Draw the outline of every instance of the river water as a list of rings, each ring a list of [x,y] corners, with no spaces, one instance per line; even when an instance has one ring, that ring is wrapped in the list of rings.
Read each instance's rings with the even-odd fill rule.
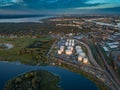
[[[98,89],[94,83],[84,77],[80,75],[65,69],[59,67],[53,66],[33,66],[20,64],[19,62],[0,62],[0,90],[2,90],[6,82],[11,79],[18,76],[19,75],[24,73],[27,72],[34,70],[40,70],[40,69],[49,71],[50,72],[60,76],[61,80],[60,84],[59,84],[63,90],[98,90]]]
[[[42,20],[43,19],[55,17],[57,16],[42,16],[40,17],[28,17],[22,18],[18,18],[4,19],[0,19],[0,23],[20,23],[29,22],[33,22],[42,23],[41,19]]]

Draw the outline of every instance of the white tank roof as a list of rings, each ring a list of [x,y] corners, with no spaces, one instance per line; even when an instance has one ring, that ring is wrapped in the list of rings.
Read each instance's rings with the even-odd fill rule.
[[[73,47],[72,46],[68,46],[67,49],[69,50],[73,50]]]
[[[65,52],[67,55],[71,55],[72,53],[72,51],[70,50],[65,50]]]
[[[84,58],[83,61],[84,64],[87,64],[88,62],[88,58]]]
[[[76,49],[81,48],[81,46],[77,46],[75,47]]]
[[[64,46],[60,46],[60,48],[64,48]]]
[[[58,54],[62,54],[62,51],[60,50],[58,50]]]
[[[68,42],[66,42],[65,45],[68,46]]]
[[[78,61],[82,61],[83,57],[82,59],[82,56],[78,56]]]
[[[81,49],[77,49],[76,52],[79,53],[83,53],[83,50]]]
[[[85,57],[85,53],[83,52],[79,53],[79,55],[82,55],[80,56]]]

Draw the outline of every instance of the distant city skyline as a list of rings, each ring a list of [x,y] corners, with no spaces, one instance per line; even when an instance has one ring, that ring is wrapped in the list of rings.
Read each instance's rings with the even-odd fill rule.
[[[120,0],[0,0],[0,14],[120,14]]]

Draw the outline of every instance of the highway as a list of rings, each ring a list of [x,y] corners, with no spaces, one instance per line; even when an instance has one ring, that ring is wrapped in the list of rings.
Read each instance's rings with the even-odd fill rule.
[[[93,56],[91,50],[88,45],[76,39],[75,40],[86,47],[88,52],[88,56],[90,61],[90,63],[94,66],[92,67],[86,65],[83,67],[88,68],[91,70],[96,70],[94,72],[96,73],[100,71],[100,72],[108,78],[110,79],[108,80],[112,80],[108,82],[112,82],[114,85],[109,86],[108,84],[108,86],[112,89],[110,90],[120,90],[120,87],[118,83],[115,82],[117,81],[113,79],[105,69],[104,71],[96,61]],[[83,65],[79,65],[75,63],[71,62],[67,62],[69,61],[64,59],[65,58],[58,57],[55,55],[54,57],[56,58],[63,63],[65,63],[69,65],[77,68],[80,69],[81,66],[83,66]],[[52,51],[55,46],[57,41],[55,41],[53,45],[51,47],[48,53],[47,54],[48,57],[49,55]],[[115,84],[115,87],[114,86]]]
[[[106,74],[111,80],[117,88],[119,90],[120,90],[120,85],[119,81],[120,83],[119,79],[116,78],[116,77],[109,67],[104,57],[102,55],[104,62],[105,60],[106,65],[108,69],[112,75],[111,77],[109,73],[107,70],[103,70]],[[101,70],[103,69],[99,66],[101,65],[98,65],[98,64],[94,58],[90,49],[88,45],[84,43],[79,41],[79,40],[76,39],[77,41],[86,47],[88,52],[88,56],[92,65],[93,65]],[[113,75],[114,78],[112,78]]]
[[[105,83],[107,81],[111,82],[112,81],[108,78],[110,77],[105,77],[104,78],[104,74],[106,76],[105,72],[102,71],[95,67],[94,67],[87,65],[81,64],[77,64],[73,62],[68,61],[70,60],[64,60],[66,59],[56,55],[53,57],[57,58],[57,61],[63,63],[67,64],[67,65],[77,68],[78,70],[82,70],[95,76],[95,78],[97,74],[98,76],[98,74],[102,76],[100,77],[103,77],[105,80],[106,78],[106,81],[102,81],[110,88],[112,89],[110,90],[116,90],[116,89],[113,84],[109,85],[111,84]],[[95,73],[90,73],[93,72]],[[100,78],[99,77],[99,79],[100,79]]]
[[[115,82],[118,88],[119,86],[119,90],[120,90],[120,82],[116,75],[115,74],[115,73],[110,67],[105,59],[105,58],[100,49],[98,45],[97,46],[97,47],[104,62],[107,69],[107,70],[104,71],[106,72],[110,71],[109,72],[115,81],[114,84]]]
[[[98,65],[92,54],[92,53],[88,45],[84,43],[79,41],[79,40],[76,39],[76,41],[83,45],[87,48],[88,54],[89,59],[92,65],[100,69],[101,69],[100,66],[101,65]]]

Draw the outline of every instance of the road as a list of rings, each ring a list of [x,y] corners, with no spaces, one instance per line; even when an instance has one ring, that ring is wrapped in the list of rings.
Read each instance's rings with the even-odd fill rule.
[[[69,61],[70,60],[64,60],[66,59],[59,56],[55,55],[55,58],[59,59],[58,60],[58,62],[64,63],[70,66],[77,68],[78,70],[82,70],[86,72],[91,74],[91,72],[95,72],[93,73],[95,74],[92,73],[93,76],[94,74],[95,78],[97,74],[98,76],[98,74],[102,76],[100,77],[104,77],[105,74],[106,76],[105,72],[102,71],[95,67],[93,67],[88,65],[80,64],[82,65],[74,63]],[[112,83],[111,85],[107,83],[105,82],[107,81],[111,82],[112,81],[108,78],[110,77],[105,77],[106,81],[103,81],[107,86],[111,88],[111,90],[116,90],[116,89]],[[100,79],[100,78],[99,77],[99,79]]]
[[[87,48],[89,60],[90,60],[91,64],[98,68],[100,69],[98,70],[102,70],[103,69],[99,66],[101,65],[98,65],[98,64],[94,58],[92,54],[91,50],[88,45],[76,39],[76,40]],[[109,67],[105,59],[105,58],[102,59],[106,62],[106,66],[107,66],[109,70],[112,75],[112,76],[110,76],[108,71],[104,70],[102,71],[106,73],[106,74],[111,80],[118,89],[119,90],[120,90],[120,85],[119,81],[120,83],[119,79],[116,78],[116,77]],[[113,76],[114,78],[111,77]],[[103,57],[103,56],[102,55],[102,57]]]
[[[118,88],[119,86],[119,90],[120,90],[120,82],[116,75],[115,74],[115,73],[110,67],[105,59],[105,58],[100,49],[98,45],[97,44],[98,51],[99,51],[102,58],[104,62],[107,69],[107,70],[104,72],[108,72],[107,71],[108,70],[111,74],[111,75],[115,81],[115,82],[117,86]]]
[[[93,68],[99,71],[103,71],[101,72],[106,75],[112,82],[116,87],[118,89],[114,89],[116,88],[111,86],[112,90],[120,90],[120,86],[115,82],[117,81],[113,79],[105,69],[104,71],[96,61],[93,56],[91,50],[88,45],[76,39],[75,40],[86,47],[88,52],[88,56],[91,63],[95,68]],[[49,55],[52,51],[55,46],[57,41],[55,41],[53,45],[51,47],[48,53],[47,54],[48,57]],[[74,63],[71,64],[71,62],[67,62],[68,65],[75,66],[73,67],[80,68],[80,66],[78,66]],[[62,62],[66,63],[66,61],[61,60],[63,61]],[[56,56],[55,55],[55,57],[56,57]],[[89,66],[89,68],[90,68],[90,67]],[[97,71],[96,70],[96,72],[97,72]]]
[[[90,49],[88,45],[84,43],[79,41],[79,40],[76,39],[76,41],[83,45],[87,48],[88,54],[89,59],[92,65],[99,68],[99,70],[100,68],[101,70],[100,65],[98,65],[98,64],[94,58]]]
[[[56,40],[51,47],[48,53],[47,54],[47,58],[55,46],[57,42],[57,40]]]

